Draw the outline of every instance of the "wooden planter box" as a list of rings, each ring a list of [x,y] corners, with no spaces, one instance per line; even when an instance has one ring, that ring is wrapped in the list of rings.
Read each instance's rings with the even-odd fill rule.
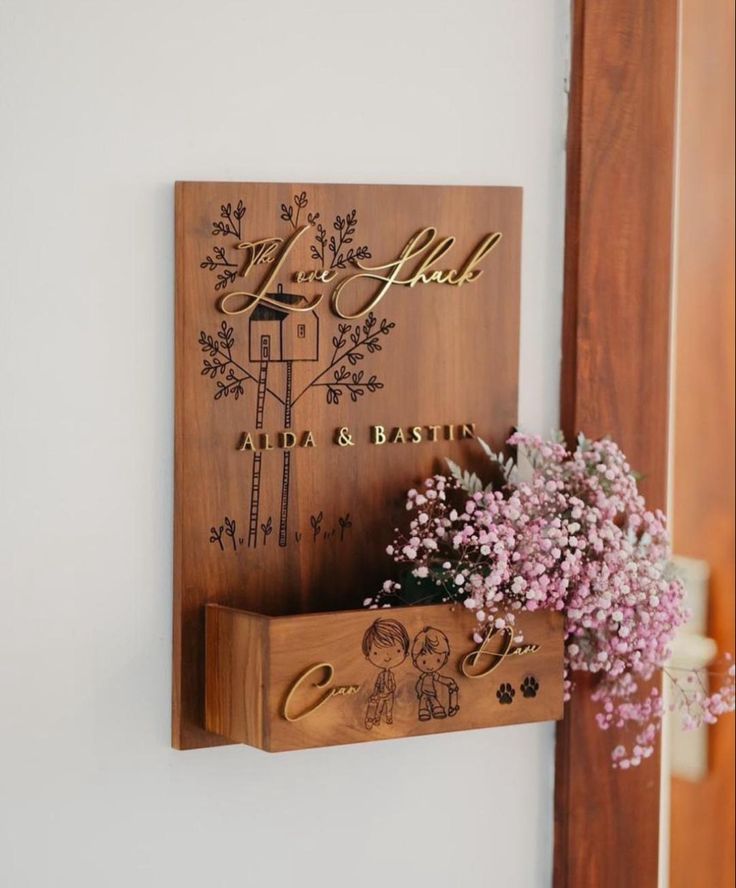
[[[561,615],[544,611],[521,615],[518,626],[523,632],[523,643],[515,644],[506,633],[496,633],[481,646],[472,641],[476,618],[462,606],[438,605],[272,617],[214,604],[206,606],[206,729],[231,741],[247,744],[272,752],[556,719],[563,717],[563,636]],[[377,664],[364,655],[364,645]],[[390,661],[390,672],[383,668]]]

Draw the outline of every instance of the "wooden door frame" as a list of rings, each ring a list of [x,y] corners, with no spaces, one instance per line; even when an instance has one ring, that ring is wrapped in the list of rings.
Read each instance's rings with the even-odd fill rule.
[[[611,434],[643,475],[642,491],[653,508],[666,505],[668,452],[670,319],[678,34],[678,0],[573,0],[572,63],[568,148],[561,424],[569,440],[582,430],[591,438]],[[633,772],[612,770],[609,752],[616,743],[615,732],[602,733],[596,725],[589,681],[580,681],[558,730],[556,756],[554,888],[656,888],[658,874],[660,757],[658,752]]]
[[[719,651],[733,651],[736,645],[734,603],[734,515],[736,511],[734,464],[735,301],[734,136],[734,53],[735,14],[733,0],[681,0],[677,199],[677,227],[680,249],[675,262],[677,314],[673,354],[675,365],[673,397],[671,511],[674,549],[679,555],[700,559],[710,565],[707,634],[715,640]],[[669,868],[671,888],[689,888],[698,884],[714,888],[732,888],[736,883],[734,787],[736,783],[734,717],[728,717],[709,727],[708,773],[696,782],[673,774],[670,781]]]

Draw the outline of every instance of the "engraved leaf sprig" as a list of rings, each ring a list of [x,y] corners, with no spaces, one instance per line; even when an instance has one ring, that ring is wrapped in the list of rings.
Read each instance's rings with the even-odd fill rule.
[[[351,401],[355,403],[367,392],[374,392],[385,387],[374,374],[365,380],[364,371],[349,373],[345,367],[335,372],[335,382],[327,384],[327,404],[339,404],[341,395],[345,390],[349,393]]]
[[[331,235],[327,244],[327,249],[332,255],[330,263],[330,269],[343,269],[350,263],[363,259],[371,258],[371,253],[366,245],[361,245],[355,248],[347,246],[353,243],[353,236],[356,232],[358,221],[356,208],[352,210],[343,217],[338,214],[333,223],[333,227],[338,234]],[[321,258],[316,253],[313,247],[312,258]],[[326,236],[326,231],[322,234]]]
[[[231,539],[233,550],[237,550],[237,541],[236,532],[237,526],[235,520],[225,516],[224,520],[225,524],[225,532]]]
[[[282,203],[280,206],[280,218],[284,221],[288,222],[295,230],[298,227],[301,211],[308,206],[309,200],[306,191],[303,191],[293,196],[293,203],[289,204]],[[307,222],[312,225],[319,219],[320,215],[317,211],[316,213],[311,212],[307,214]]]
[[[340,542],[343,542],[345,534],[348,529],[352,528],[352,521],[349,512],[344,516],[340,516],[338,520],[340,528]]]
[[[222,290],[234,284],[237,276],[236,272],[230,270],[226,270],[217,274],[217,282],[214,287],[216,291]]]
[[[241,224],[246,212],[246,207],[241,199],[234,208],[230,202],[221,205],[220,219],[212,222],[212,235],[231,236],[241,240]]]
[[[218,400],[221,396],[228,397],[231,393],[236,401],[244,394],[243,377],[238,377],[231,367],[227,373],[226,379],[227,384],[218,381],[218,390],[215,395],[215,400]]]
[[[261,529],[263,536],[263,544],[265,545],[267,541],[273,530],[273,523],[272,518],[270,515],[268,519],[265,523],[261,523]]]
[[[228,260],[225,248],[221,246],[215,245],[213,248],[213,256],[207,255],[204,261],[200,262],[200,267],[204,269],[213,270],[220,266],[235,267],[236,263],[231,262]]]
[[[318,246],[311,245],[310,249],[311,257],[319,262],[322,268],[324,268],[325,262],[325,252],[328,242],[326,230],[322,224],[318,222],[316,229],[315,237],[314,238]]]
[[[218,271],[217,278],[217,282],[215,286],[216,291],[223,289],[233,284],[237,276],[237,263],[229,261],[225,248],[221,246],[213,246],[213,255],[207,255],[204,260],[200,263],[200,268],[212,271]],[[224,269],[219,272],[218,269]]]
[[[351,329],[351,325],[344,323],[338,323],[338,331],[337,335],[333,336],[332,341],[335,350],[333,354],[333,358],[346,343],[346,337]]]
[[[334,349],[332,360],[297,396],[294,400],[294,405],[311,386],[326,388],[326,402],[331,405],[338,405],[342,394],[346,391],[350,394],[351,400],[355,401],[367,391],[373,392],[383,388],[383,384],[374,374],[366,380],[363,373],[350,375],[346,365],[354,367],[365,358],[364,350],[371,354],[381,350],[381,337],[388,336],[395,327],[395,323],[384,319],[378,320],[371,311],[362,324],[340,323],[332,342]],[[323,378],[332,372],[332,378],[329,382]]]
[[[236,342],[233,328],[223,321],[214,336],[201,330],[198,342],[202,350],[206,355],[203,360],[201,375],[217,381],[214,400],[218,401],[231,395],[237,400],[246,393],[244,385],[247,381],[257,382],[256,378],[240,363],[233,356],[232,351]],[[267,386],[266,391],[280,403],[283,404],[283,398]],[[218,377],[224,376],[224,381]]]
[[[222,321],[217,334],[218,338],[221,342],[223,347],[229,352],[232,348],[235,342],[233,332],[234,332],[232,327],[227,325],[227,321]]]
[[[321,511],[316,515],[310,515],[310,524],[312,529],[313,541],[317,542],[316,541],[319,536],[321,530],[321,526],[324,518],[323,512]]]
[[[213,526],[210,528],[210,532],[209,543],[218,543],[221,551],[224,551],[224,545],[222,541],[222,537],[224,529],[223,525],[218,526],[220,527]]]

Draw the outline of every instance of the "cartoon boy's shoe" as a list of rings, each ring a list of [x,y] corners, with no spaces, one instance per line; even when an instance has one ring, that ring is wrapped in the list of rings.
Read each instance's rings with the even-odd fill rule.
[[[418,717],[420,721],[425,721],[430,720],[431,716],[430,712],[428,708],[420,708],[419,710]]]
[[[432,717],[436,719],[444,719],[447,715],[445,709],[440,705],[436,705],[432,707]]]

